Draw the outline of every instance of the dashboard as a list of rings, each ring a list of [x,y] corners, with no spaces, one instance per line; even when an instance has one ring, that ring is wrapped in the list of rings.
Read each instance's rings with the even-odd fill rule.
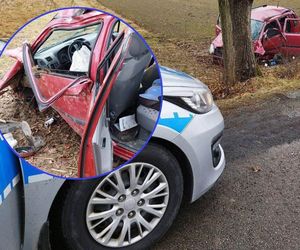
[[[33,57],[34,59],[35,64],[39,66],[41,68],[56,69],[65,70],[69,70],[70,67],[72,62],[69,56],[69,48],[75,40],[80,40],[84,42],[90,46],[90,48],[93,48],[97,38],[97,34],[93,33],[89,34],[78,37],[73,38],[69,40],[58,44],[48,49],[36,52]]]

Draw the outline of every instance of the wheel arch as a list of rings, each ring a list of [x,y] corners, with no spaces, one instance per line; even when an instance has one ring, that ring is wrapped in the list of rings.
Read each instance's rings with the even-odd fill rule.
[[[193,173],[191,165],[187,157],[183,151],[179,147],[173,143],[167,140],[161,138],[155,137],[151,137],[150,143],[154,144],[158,144],[164,147],[170,151],[177,160],[182,171],[184,182],[184,191],[183,198],[184,196],[183,202],[191,202],[192,198],[194,182],[193,177]],[[74,181],[70,180],[66,180],[61,187],[56,195],[54,200],[49,211],[48,218],[50,231],[54,231],[55,233],[54,235],[50,235],[50,241],[52,244],[54,237],[57,240],[60,234],[60,229],[54,226],[60,224],[56,221],[60,219],[60,208],[64,201],[65,196],[67,192],[66,192],[70,187]]]
[[[61,233],[61,229],[56,225],[60,225],[60,223],[58,223],[60,219],[61,213],[61,206],[62,206],[67,192],[66,192],[70,187],[74,181],[70,180],[66,180],[61,187],[57,193],[51,206],[49,211],[48,218],[48,230],[49,230],[48,234],[48,239],[51,246],[54,244],[56,247],[56,242],[62,242],[60,237],[62,232]],[[50,233],[53,232],[55,233]]]
[[[167,140],[160,138],[156,137],[152,137],[150,141],[150,143],[158,144],[163,146],[169,150],[177,160],[179,164],[182,171],[184,182],[184,197],[183,201],[186,202],[191,202],[193,193],[194,182],[193,177],[193,173],[192,168],[190,162],[185,154],[178,146],[171,142]]]

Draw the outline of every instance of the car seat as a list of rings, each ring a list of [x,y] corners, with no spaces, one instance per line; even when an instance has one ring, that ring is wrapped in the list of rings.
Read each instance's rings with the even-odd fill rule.
[[[152,56],[149,50],[142,39],[134,32],[130,32],[124,46],[122,48],[121,60],[125,60],[123,63],[118,65],[115,71],[118,74],[110,94],[109,101],[109,113],[111,128],[115,126],[113,126],[121,115],[136,105],[141,85],[141,81],[145,70],[149,64],[151,60]]]
[[[159,114],[161,103],[161,93],[162,89],[161,83],[161,79],[156,79],[150,88],[148,88],[144,94],[140,94],[139,99],[139,104],[137,111],[137,118],[138,124],[146,130],[146,131],[151,132],[154,130]]]

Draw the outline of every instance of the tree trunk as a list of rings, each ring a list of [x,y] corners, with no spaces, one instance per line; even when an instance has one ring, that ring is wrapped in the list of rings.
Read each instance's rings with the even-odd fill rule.
[[[251,36],[251,12],[253,0],[218,0],[221,20],[224,49],[223,55],[224,61],[224,80],[226,84],[233,84],[239,81],[245,81],[257,75],[257,67],[253,49],[253,44]]]

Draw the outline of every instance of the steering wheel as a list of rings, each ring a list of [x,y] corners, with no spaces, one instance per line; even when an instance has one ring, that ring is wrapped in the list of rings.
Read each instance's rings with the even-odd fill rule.
[[[72,57],[75,51],[79,51],[82,47],[84,45],[90,50],[91,50],[91,46],[89,42],[81,38],[82,39],[77,39],[70,44],[68,48],[68,54],[70,61],[72,61]]]

